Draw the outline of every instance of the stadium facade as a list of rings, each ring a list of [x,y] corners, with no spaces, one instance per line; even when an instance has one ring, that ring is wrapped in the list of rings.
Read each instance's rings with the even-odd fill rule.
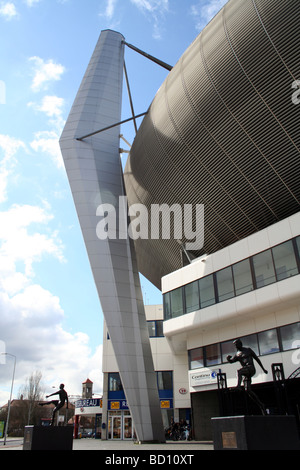
[[[133,143],[123,176],[119,156],[119,147],[124,39],[119,33],[103,31],[61,138],[61,148],[116,361],[113,366],[119,371],[138,440],[163,440],[158,390],[138,276],[139,271],[163,292],[164,304],[164,336],[175,359],[185,366],[185,374],[180,372],[184,385],[177,390],[180,380],[178,375],[174,388],[174,409],[180,408],[179,390],[187,390],[183,407],[192,409],[198,438],[207,438],[210,417],[221,412],[216,374],[225,374],[230,387],[235,381],[235,367],[226,363],[226,355],[232,351],[232,340],[241,336],[259,355],[269,371],[268,376],[258,372],[253,381],[265,398],[272,395],[274,364],[287,376],[296,377],[300,331],[300,135],[299,131],[300,105],[292,96],[299,83],[299,12],[291,0],[230,0],[198,36],[170,72],[152,102]],[[170,236],[165,236],[162,211],[156,212],[156,224],[160,229],[159,235],[143,231],[143,236],[131,237],[117,231],[126,224],[127,213],[118,204],[128,198],[129,207],[144,207],[146,215],[153,215],[152,206],[169,208]],[[108,224],[110,207],[117,218],[115,237],[100,236],[96,229],[101,215]],[[299,407],[298,379],[290,379],[292,413]],[[177,236],[175,220],[178,209],[189,229]],[[197,241],[199,207],[203,208],[200,242],[193,245],[192,234]],[[277,412],[281,405],[272,398],[267,404],[270,412]],[[147,220],[139,219],[148,229]]]

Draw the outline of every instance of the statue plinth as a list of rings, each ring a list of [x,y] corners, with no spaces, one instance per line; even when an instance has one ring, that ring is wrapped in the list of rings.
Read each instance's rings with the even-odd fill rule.
[[[264,416],[238,416],[220,417],[212,418],[212,422],[214,439],[214,450],[300,450],[300,443],[296,420],[295,416],[287,416],[268,415]]]
[[[61,450],[72,451],[73,447],[73,426],[26,426],[24,436],[23,450],[33,450],[31,451],[40,450]]]

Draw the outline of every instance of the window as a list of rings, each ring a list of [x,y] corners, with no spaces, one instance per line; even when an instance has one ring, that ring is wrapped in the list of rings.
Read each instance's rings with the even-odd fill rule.
[[[203,353],[203,349],[201,346],[200,348],[194,349],[189,351],[189,356],[190,368],[191,370],[199,368],[204,367],[204,360]]]
[[[203,278],[199,280],[200,296],[200,302],[201,308],[204,308],[213,304],[216,302],[215,297],[215,293],[213,275],[209,275],[209,276]]]
[[[218,298],[220,302],[231,298],[234,297],[234,289],[231,265],[230,267],[223,269],[220,271],[216,273],[217,286],[218,290]]]
[[[212,344],[214,345],[206,346],[205,350],[206,354],[206,366],[208,367],[222,363],[221,362],[221,357],[220,344]]]
[[[154,320],[152,321],[147,321],[149,336],[150,338],[155,337],[163,337],[163,320]]]
[[[164,336],[163,329],[163,320],[157,320],[156,323],[156,336],[158,337],[162,337]]]
[[[295,239],[295,240],[298,252],[298,258],[300,258],[300,236]]]
[[[295,349],[299,347],[300,333],[300,323],[294,323],[296,324],[287,325],[283,327],[280,328],[280,331],[282,347],[283,351],[289,350],[291,349]]]
[[[172,318],[171,311],[171,307],[170,292],[163,295],[163,302],[164,316],[165,320]]]
[[[298,269],[294,249],[292,241],[289,241],[277,246],[272,249],[277,279],[279,281],[288,277],[298,274]]]
[[[258,356],[259,354],[258,343],[257,336],[256,334],[252,334],[240,338],[244,347],[246,347],[251,348]]]
[[[178,288],[163,295],[164,309],[164,319],[176,318],[181,315],[190,313],[195,311],[249,292],[296,275],[300,273],[300,235],[277,246],[273,247],[244,260],[199,279],[192,282],[182,287]]]
[[[254,266],[256,284],[257,288],[263,287],[275,282],[276,281],[272,255],[271,250],[267,250],[259,254],[253,256],[253,268]]]
[[[265,355],[274,353],[279,351],[279,345],[278,340],[277,329],[275,328],[262,332],[258,333],[258,339],[259,345],[260,355]]]
[[[155,321],[147,321],[149,337],[155,337],[156,335],[156,328]]]
[[[183,314],[183,303],[182,288],[178,288],[170,292],[171,300],[171,306],[172,318],[175,318]]]
[[[109,388],[109,392],[122,391],[123,389],[123,388],[119,374],[120,373],[109,373],[109,382],[108,386]]]
[[[200,305],[199,304],[199,286],[198,281],[195,281],[185,286],[184,290],[185,296],[186,309],[186,313],[189,313],[199,309]]]
[[[244,347],[251,348],[258,356],[262,356],[289,350],[298,349],[300,344],[300,322],[298,322],[293,324],[271,329],[261,332],[248,335],[240,338]],[[237,349],[233,343],[234,339],[223,342],[190,350],[189,351],[189,366],[190,370],[205,367],[209,367],[223,363],[227,363],[227,356],[229,355],[233,357],[237,353]]]
[[[158,389],[161,390],[172,390],[173,388],[173,382],[172,371],[160,371],[158,372],[157,373],[157,377]]]
[[[234,265],[233,266],[233,272],[234,280],[236,295],[240,295],[248,292],[253,290],[253,284],[249,258],[245,260],[240,262]]]
[[[228,355],[233,356],[235,355],[237,351],[235,345],[233,344],[233,340],[229,340],[231,341],[228,341],[221,343],[222,361],[222,362],[226,363],[227,361],[227,357]]]

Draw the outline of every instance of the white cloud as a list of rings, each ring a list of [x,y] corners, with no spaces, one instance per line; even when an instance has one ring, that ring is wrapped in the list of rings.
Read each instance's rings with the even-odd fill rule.
[[[56,96],[45,96],[42,101],[41,105],[37,107],[38,110],[45,113],[47,116],[52,117],[57,117],[62,115],[62,108],[64,104],[64,99]]]
[[[0,148],[4,153],[4,157],[2,161],[8,162],[9,160],[11,161],[14,156],[20,148],[21,148],[25,149],[26,147],[24,143],[19,139],[6,135],[0,134]]]
[[[59,134],[55,131],[42,131],[35,133],[34,139],[30,144],[31,148],[37,153],[42,152],[48,154],[52,159],[55,165],[59,168],[63,168],[64,166],[60,148],[59,143]]]
[[[161,37],[162,24],[164,19],[165,14],[169,12],[169,0],[130,0],[132,4],[136,6],[142,13],[148,16],[153,23],[153,35],[154,39],[160,39]]]
[[[229,0],[208,0],[206,1],[200,1],[196,4],[193,4],[190,9],[190,13],[194,18],[196,22],[196,30],[201,31],[209,22],[221,9],[227,2]]]
[[[58,297],[39,284],[35,271],[36,263],[40,263],[48,256],[64,263],[64,248],[56,231],[50,230],[54,218],[47,203],[43,207],[24,205],[14,205],[7,210],[0,213],[0,340],[6,351],[17,356],[17,364],[14,397],[17,393],[17,388],[24,384],[27,377],[36,370],[42,371],[44,381],[48,387],[64,382],[71,393],[81,393],[81,382],[89,376],[93,381],[98,382],[97,388],[102,387],[101,364],[102,359],[101,348],[93,353],[89,346],[89,338],[86,334],[79,332],[72,334],[63,328],[64,312]],[[7,357],[6,364],[0,364],[0,380],[1,384],[0,405],[8,399],[11,376],[11,366]],[[3,391],[6,385],[7,390]]]
[[[107,3],[106,9],[105,11],[105,15],[107,19],[112,19],[112,18],[114,15],[115,10],[117,3],[118,0],[108,0]]]
[[[64,99],[56,96],[45,96],[42,100],[41,104],[31,102],[27,105],[35,110],[43,113],[50,118],[49,124],[53,125],[56,130],[35,132],[33,141],[30,144],[31,148],[36,152],[42,152],[50,155],[55,165],[59,168],[63,168],[64,166],[59,144],[59,138],[64,124],[63,113]]]
[[[25,4],[29,7],[33,7],[36,4],[40,3],[41,0],[25,0]]]
[[[42,233],[38,231],[32,234],[28,228],[32,230],[32,226],[42,229],[54,218],[44,207],[25,205],[13,205],[9,210],[0,212],[0,259],[4,266],[10,266],[12,275],[16,269],[17,263],[21,263],[24,267],[24,274],[28,277],[33,276],[33,263],[40,261],[44,255],[52,255],[60,261],[64,261],[63,252],[63,246],[55,231],[51,233]],[[1,277],[0,286],[3,279]],[[8,274],[6,268],[6,275]]]
[[[16,164],[16,155],[19,150],[26,150],[26,145],[21,140],[5,135],[0,134],[0,157],[2,157],[0,160],[0,203],[5,201],[7,199],[8,179],[12,172]]]
[[[33,63],[34,76],[31,88],[36,92],[47,89],[50,82],[55,81],[59,81],[62,75],[65,71],[65,66],[56,63],[52,60],[45,61],[39,57],[30,57],[29,61]]]
[[[18,16],[18,14],[15,6],[14,3],[10,2],[1,2],[0,5],[0,16],[4,17],[6,20],[10,20]]]

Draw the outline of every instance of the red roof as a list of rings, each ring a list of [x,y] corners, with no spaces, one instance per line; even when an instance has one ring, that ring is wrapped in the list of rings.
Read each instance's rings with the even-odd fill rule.
[[[93,384],[93,382],[89,379],[86,380],[86,381],[81,384],[87,384],[88,383]]]

